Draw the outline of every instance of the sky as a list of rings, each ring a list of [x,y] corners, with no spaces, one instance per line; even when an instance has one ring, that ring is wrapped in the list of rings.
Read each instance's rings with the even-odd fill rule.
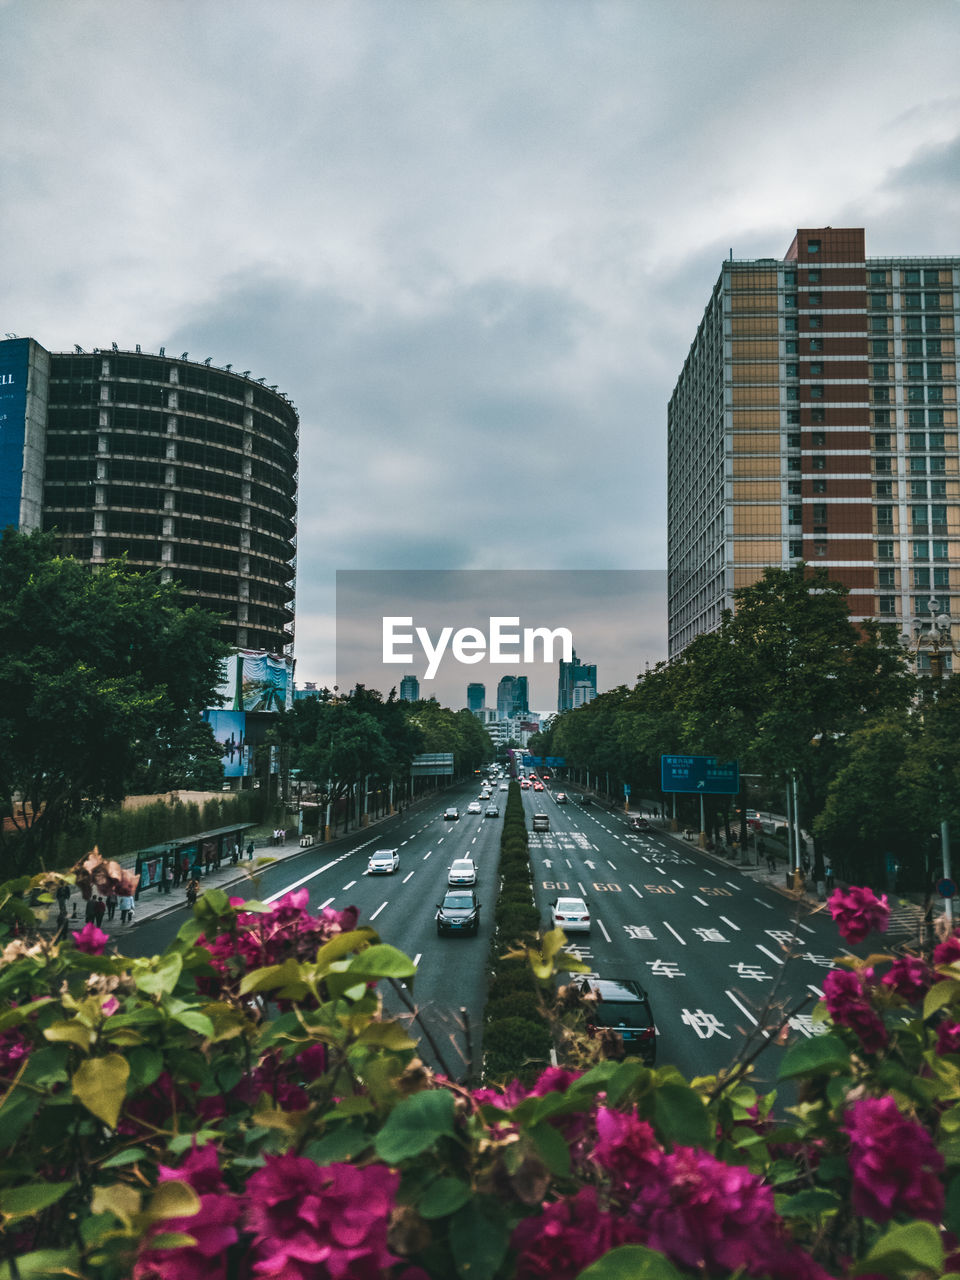
[[[50,350],[141,345],[251,371],[288,394],[301,414],[296,680],[334,684],[337,570],[666,569],[666,405],[724,258],[783,257],[797,226],[866,226],[867,256],[960,252],[960,94],[956,73],[960,10],[957,0],[803,0],[352,0],[0,0],[5,72],[0,81],[0,244],[4,248],[0,331],[34,338]],[[643,662],[666,657],[665,602],[658,621]]]

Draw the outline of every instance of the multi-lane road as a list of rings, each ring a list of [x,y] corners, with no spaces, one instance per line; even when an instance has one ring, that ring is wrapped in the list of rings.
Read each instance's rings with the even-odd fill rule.
[[[729,1064],[748,1038],[776,1020],[763,1012],[769,1000],[788,1008],[809,996],[807,1008],[792,1020],[785,1037],[789,1042],[814,1033],[808,1016],[839,947],[835,931],[824,915],[795,915],[794,903],[744,873],[662,832],[633,833],[625,815],[575,803],[557,805],[550,791],[523,793],[530,827],[534,811],[549,813],[551,830],[529,834],[535,887],[543,921],[549,921],[549,902],[557,895],[584,896],[591,909],[592,931],[569,942],[596,973],[638,980],[648,989],[658,1028],[658,1063],[673,1062],[688,1076],[711,1073]],[[311,908],[357,906],[361,920],[417,961],[414,1000],[454,1075],[465,1076],[467,1035],[461,1010],[465,1010],[476,1054],[486,989],[501,827],[507,794],[494,790],[501,818],[466,815],[466,805],[480,790],[472,784],[446,791],[431,802],[329,848],[317,847],[262,871],[257,887],[235,892],[269,900],[295,887],[308,888]],[[437,937],[435,916],[452,860],[471,856],[477,864],[480,929],[477,937]],[[182,920],[178,914],[142,925],[124,940],[130,954],[149,954],[162,948]],[[381,846],[399,848],[399,869],[391,875],[365,876],[368,855]],[[759,1078],[771,1084],[782,1049],[769,1034],[770,1048],[758,1061]],[[443,821],[443,809],[453,803],[461,808],[459,821]]]

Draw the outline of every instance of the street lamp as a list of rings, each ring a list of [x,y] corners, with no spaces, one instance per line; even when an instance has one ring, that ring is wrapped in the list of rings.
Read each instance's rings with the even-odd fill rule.
[[[952,636],[952,619],[948,611],[938,612],[941,604],[935,596],[928,600],[928,611],[931,621],[927,623],[918,618],[914,619],[910,631],[905,630],[899,637],[900,646],[913,655],[916,671],[925,669],[922,660],[926,656],[932,678],[939,681],[942,677],[945,665],[945,657],[949,656],[952,671],[955,649]]]

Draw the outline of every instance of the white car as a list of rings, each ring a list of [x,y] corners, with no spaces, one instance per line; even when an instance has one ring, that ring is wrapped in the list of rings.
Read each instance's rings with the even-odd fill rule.
[[[566,793],[562,792],[557,792],[555,798],[556,804],[567,804],[567,798]]]
[[[446,809],[443,816],[445,821],[450,820],[459,820],[459,809],[455,806],[451,806]]]
[[[589,911],[585,902],[582,898],[567,898],[557,898],[551,905],[551,915],[553,927],[562,929],[565,933],[576,932],[589,933],[591,924]]]
[[[469,858],[455,859],[450,867],[448,875],[448,886],[475,886],[477,878],[475,862]]]
[[[467,811],[468,814],[481,814],[482,810],[480,801],[473,801],[468,804]]]
[[[399,853],[397,849],[381,849],[374,852],[369,859],[366,874],[370,875],[379,874],[391,874],[396,871],[399,865]]]
[[[509,788],[508,784],[502,781],[499,786],[500,792],[508,792]]]
[[[488,818],[493,817],[499,817],[499,811],[498,806],[491,801],[487,806],[484,812],[484,816]]]

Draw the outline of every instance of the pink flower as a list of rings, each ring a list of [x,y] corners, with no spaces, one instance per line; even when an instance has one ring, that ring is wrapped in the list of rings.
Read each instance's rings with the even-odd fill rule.
[[[541,1214],[521,1221],[512,1233],[511,1246],[518,1255],[515,1273],[516,1280],[573,1280],[585,1268],[616,1246],[625,1243],[643,1243],[644,1235],[641,1224],[624,1215],[600,1210],[594,1187],[583,1187],[574,1197],[563,1199],[547,1206]]]
[[[116,996],[111,994],[101,1001],[101,1010],[104,1015],[108,1017],[114,1014],[120,1007],[120,1003]]]
[[[633,1211],[646,1228],[647,1244],[680,1265],[696,1271],[723,1272],[742,1269],[764,1272],[763,1255],[768,1242],[777,1236],[779,1221],[774,1209],[772,1189],[743,1166],[731,1166],[703,1151],[690,1148],[678,1148],[663,1158],[657,1179],[650,1182],[634,1200]]]
[[[97,927],[95,923],[91,921],[84,925],[82,929],[72,935],[77,949],[84,952],[95,955],[101,955],[106,945],[109,941],[109,935]]]
[[[910,1003],[915,1003],[923,999],[932,984],[934,976],[929,966],[922,960],[913,956],[897,958],[883,977],[882,983],[893,988],[898,994]]]
[[[948,1054],[960,1054],[960,1023],[952,1022],[942,1022],[938,1027],[936,1052],[942,1056]]]
[[[861,976],[844,968],[829,971],[824,980],[824,999],[831,1017],[836,1025],[850,1028],[858,1037],[864,1050],[873,1053],[881,1051],[888,1044],[888,1036],[882,1021],[868,1001],[866,989]]]
[[[649,1123],[637,1118],[635,1112],[624,1113],[601,1107],[596,1112],[597,1142],[590,1153],[592,1160],[611,1176],[617,1190],[630,1191],[657,1179],[664,1154]]]
[[[934,948],[933,959],[935,965],[947,965],[960,960],[960,935],[953,932]]]
[[[159,1166],[158,1181],[178,1180],[188,1183],[199,1196],[200,1206],[197,1214],[166,1219],[153,1225],[141,1245],[133,1273],[133,1280],[227,1280],[227,1252],[238,1240],[237,1222],[241,1213],[240,1203],[228,1193],[221,1177],[215,1146],[208,1146],[190,1151],[179,1169]],[[195,1245],[150,1249],[151,1238],[169,1232],[185,1233],[195,1238]]]
[[[926,1130],[900,1112],[893,1097],[865,1098],[853,1104],[844,1117],[844,1126],[850,1137],[849,1164],[853,1175],[852,1204],[854,1211],[879,1223],[885,1223],[900,1213],[934,1222],[940,1221],[944,1205],[944,1189],[938,1176],[945,1163]]]
[[[387,1249],[387,1230],[400,1175],[379,1164],[360,1168],[342,1163],[321,1167],[306,1158],[287,1153],[281,1156],[266,1155],[266,1165],[252,1174],[246,1188],[246,1223],[253,1235],[253,1275],[288,1280],[380,1280],[383,1271],[398,1261]]]
[[[847,941],[859,942],[873,930],[885,932],[889,919],[889,910],[886,894],[879,901],[871,889],[853,886],[845,892],[839,888],[833,892],[827,904],[840,933]]]

